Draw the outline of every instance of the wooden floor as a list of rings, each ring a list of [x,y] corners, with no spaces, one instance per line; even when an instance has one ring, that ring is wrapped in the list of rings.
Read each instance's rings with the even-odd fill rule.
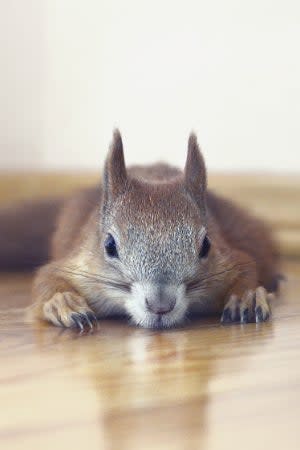
[[[24,325],[18,316],[0,315],[0,447],[4,450],[90,449],[145,450],[149,449],[222,450],[237,448],[246,449],[300,449],[300,263],[286,263],[286,272],[289,278],[270,323],[255,325],[220,326],[217,320],[191,322],[185,329],[163,332],[131,328],[125,323],[114,321],[103,322],[97,333],[84,335],[50,326],[36,326]],[[30,276],[14,275],[2,275],[0,281],[0,306],[4,308],[27,304],[29,297]]]

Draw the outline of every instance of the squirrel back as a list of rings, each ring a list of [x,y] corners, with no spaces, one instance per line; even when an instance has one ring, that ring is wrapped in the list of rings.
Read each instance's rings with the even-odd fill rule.
[[[148,327],[167,327],[182,323],[189,310],[209,314],[224,311],[222,318],[242,321],[265,320],[270,316],[266,292],[276,290],[278,255],[269,229],[264,223],[233,203],[208,190],[205,163],[194,133],[189,138],[187,159],[183,172],[165,164],[157,164],[146,167],[136,166],[126,169],[121,136],[117,130],[106,162],[101,185],[93,189],[84,190],[76,194],[61,206],[56,225],[56,230],[51,240],[50,262],[39,270],[33,286],[33,297],[39,306],[37,315],[58,325],[73,326],[84,320],[89,323],[88,314],[94,314],[97,318],[116,313],[126,314],[137,324]]]
[[[230,247],[247,253],[254,259],[258,267],[259,279],[259,284],[264,286],[268,291],[275,292],[278,288],[278,281],[277,268],[279,260],[279,253],[270,229],[264,222],[233,202],[208,189],[207,190],[206,198],[208,214],[215,223],[215,226],[222,237]],[[52,258],[59,259],[73,249],[74,244],[80,240],[82,227],[87,224],[102,200],[102,189],[100,185],[94,188],[83,189],[72,196],[61,209],[57,222],[57,231],[53,234],[50,244],[50,254]],[[152,183],[165,183],[182,176],[182,172],[178,169],[164,163],[157,163],[149,166],[133,166],[128,169],[128,175],[134,179]]]

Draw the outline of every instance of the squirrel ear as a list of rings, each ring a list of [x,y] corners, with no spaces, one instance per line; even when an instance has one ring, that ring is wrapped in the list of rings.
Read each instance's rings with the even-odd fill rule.
[[[124,158],[122,138],[120,133],[118,129],[116,129],[113,134],[113,138],[105,165],[104,172],[104,187],[104,196],[106,200],[110,200],[115,198],[125,190],[127,182],[127,175]]]
[[[192,132],[189,137],[188,144],[188,150],[186,162],[184,172],[184,182],[187,189],[199,205],[200,209],[205,210],[205,196],[207,183],[205,162],[197,141],[197,136]]]

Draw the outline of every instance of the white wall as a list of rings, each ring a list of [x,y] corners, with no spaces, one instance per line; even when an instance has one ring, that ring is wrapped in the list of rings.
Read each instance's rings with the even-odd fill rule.
[[[128,163],[163,159],[183,165],[188,132],[192,129],[197,131],[209,168],[243,170],[300,170],[300,0],[226,0],[146,1],[134,0],[0,0],[0,49],[1,53],[0,90],[0,142],[2,167],[68,168],[97,168],[102,164],[113,127],[118,125],[123,133]]]
[[[42,2],[35,0],[0,0],[0,167],[19,167],[37,165],[41,163],[45,149],[43,132],[45,104],[43,99],[45,86],[44,79],[44,69],[46,61],[46,55],[44,51],[45,32],[42,20],[43,16]]]

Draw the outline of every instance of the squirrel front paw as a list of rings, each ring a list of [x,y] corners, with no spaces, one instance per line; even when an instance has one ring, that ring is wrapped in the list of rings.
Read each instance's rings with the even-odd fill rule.
[[[77,328],[81,331],[87,328],[92,329],[97,327],[97,319],[95,315],[88,305],[84,298],[72,292],[62,292],[64,293],[57,292],[51,299],[44,304],[43,308],[44,318],[57,326]]]
[[[268,293],[264,287],[260,286],[254,290],[247,290],[240,299],[235,293],[231,295],[228,301],[225,305],[221,319],[222,323],[238,322],[242,323],[255,322],[257,323],[269,320],[271,313],[269,302],[274,296],[272,293]]]

